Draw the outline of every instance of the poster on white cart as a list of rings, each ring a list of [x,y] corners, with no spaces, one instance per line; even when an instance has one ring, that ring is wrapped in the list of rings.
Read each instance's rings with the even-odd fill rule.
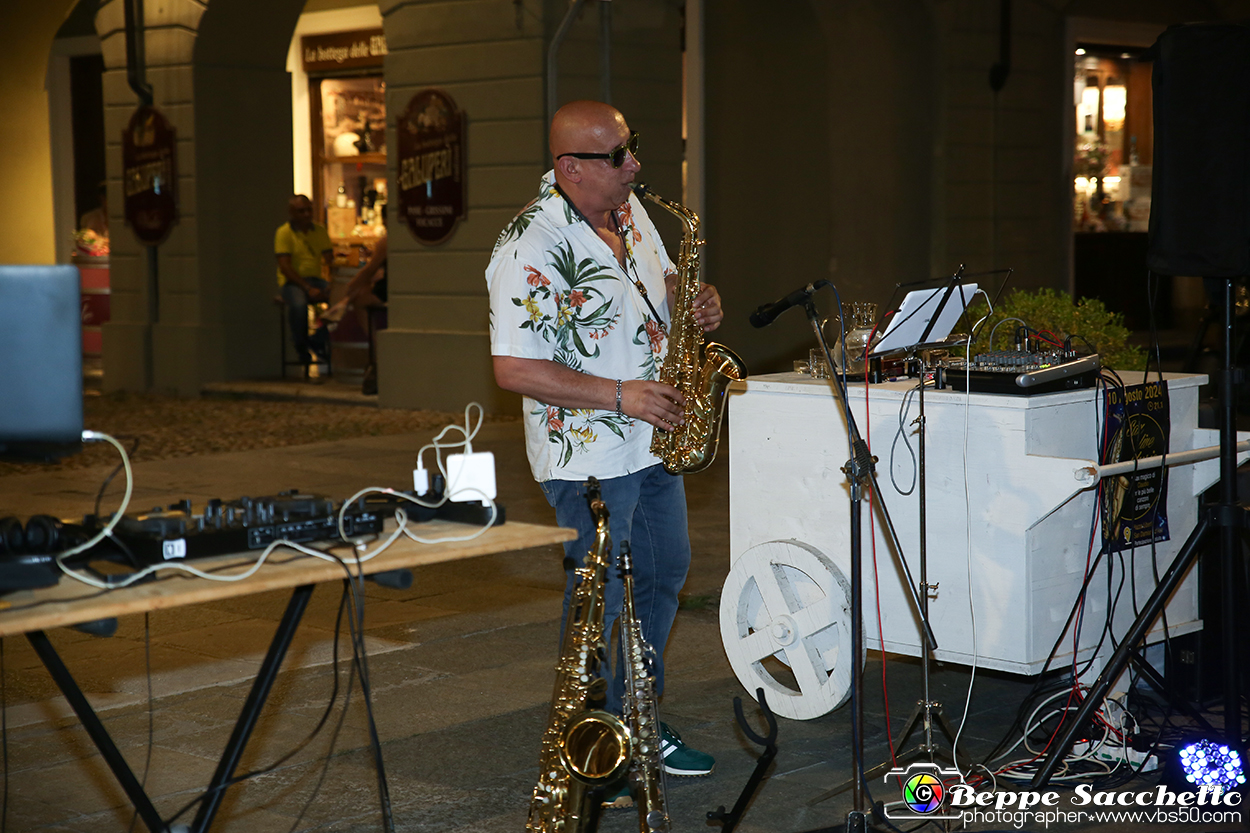
[[[1103,542],[1108,552],[1118,552],[1170,540],[1167,511],[1167,470],[1162,466],[1109,478],[1103,485],[1101,500]],[[1167,385],[1158,382],[1120,388],[1109,388],[1106,392],[1106,415],[1104,464],[1129,461],[1168,454],[1169,449],[1170,415]]]

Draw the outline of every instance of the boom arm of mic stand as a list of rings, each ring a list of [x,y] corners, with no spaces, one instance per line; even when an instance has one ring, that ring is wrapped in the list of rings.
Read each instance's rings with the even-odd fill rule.
[[[809,298],[804,305],[804,309],[831,371],[834,391],[847,424],[851,456],[845,471],[852,482],[852,494],[856,495],[855,483],[865,483],[877,498],[874,503],[879,510],[889,538],[899,556],[899,562],[904,572],[911,599],[931,649],[936,649],[938,645],[930,624],[922,612],[922,607],[914,579],[887,507],[880,493],[874,462],[867,446],[860,434],[843,385],[843,378],[835,369],[814,302]],[[855,552],[852,557],[858,558],[861,553]]]

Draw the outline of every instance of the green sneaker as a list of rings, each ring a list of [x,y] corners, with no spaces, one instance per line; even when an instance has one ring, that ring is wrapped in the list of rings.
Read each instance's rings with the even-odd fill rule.
[[[605,789],[601,800],[601,804],[603,808],[618,809],[628,808],[633,806],[633,801],[630,790],[628,778],[616,789],[609,787]]]
[[[669,774],[680,776],[701,776],[710,774],[714,767],[714,758],[706,753],[695,750],[684,744],[679,735],[666,724],[661,723],[662,733],[661,749],[664,771]]]

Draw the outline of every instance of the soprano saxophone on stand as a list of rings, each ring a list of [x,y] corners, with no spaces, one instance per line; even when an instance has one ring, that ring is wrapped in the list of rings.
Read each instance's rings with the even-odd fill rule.
[[[661,731],[655,682],[656,651],[645,639],[634,607],[632,564],[629,543],[623,540],[620,549],[620,567],[624,588],[624,597],[620,619],[620,636],[623,654],[625,691],[623,702],[624,719],[631,736],[632,750],[629,776],[638,812],[640,833],[668,833],[671,829],[667,811],[661,749]]]
[[[547,728],[542,739],[539,780],[534,789],[526,829],[532,833],[581,833],[589,830],[595,815],[596,789],[620,777],[630,764],[631,746],[629,730],[619,718],[605,711],[590,708],[589,703],[601,698],[607,683],[596,673],[606,654],[604,638],[604,587],[611,549],[608,510],[602,500],[597,480],[591,477],[587,484],[587,499],[596,524],[596,541],[576,574],[578,581],[571,598]]]
[[[656,203],[678,217],[685,226],[677,266],[677,282],[668,351],[658,380],[679,389],[686,398],[684,422],[672,431],[654,431],[651,452],[660,458],[669,474],[682,474],[698,472],[708,467],[715,458],[725,404],[724,395],[729,382],[747,378],[746,365],[732,350],[716,342],[705,343],[704,333],[694,316],[694,301],[701,289],[699,275],[700,249],[705,242],[699,238],[700,221],[697,214],[683,205],[656,195],[640,182],[632,188],[638,197]]]

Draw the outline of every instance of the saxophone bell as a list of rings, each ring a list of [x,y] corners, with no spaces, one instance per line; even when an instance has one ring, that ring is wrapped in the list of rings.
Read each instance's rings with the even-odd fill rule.
[[[630,763],[630,739],[628,730],[619,718],[609,712],[594,710],[581,713],[566,724],[563,730],[559,747],[559,759],[572,777],[589,786],[603,785],[619,777]]]

